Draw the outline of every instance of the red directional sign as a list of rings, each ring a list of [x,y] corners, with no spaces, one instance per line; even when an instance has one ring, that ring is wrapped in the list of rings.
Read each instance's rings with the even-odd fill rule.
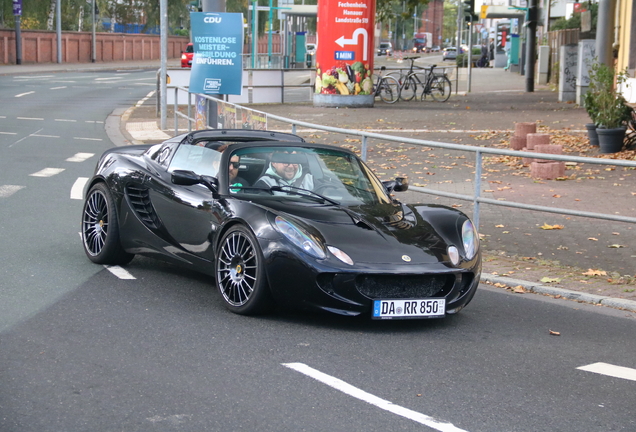
[[[316,93],[350,95],[368,95],[372,89],[371,78],[373,67],[375,0],[320,0],[318,4],[318,22],[317,26],[318,40],[316,56],[317,62]]]

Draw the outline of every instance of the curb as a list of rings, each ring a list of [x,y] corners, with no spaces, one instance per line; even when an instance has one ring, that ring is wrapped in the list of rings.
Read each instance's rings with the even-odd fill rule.
[[[505,277],[501,277],[486,273],[482,273],[481,278],[481,283],[502,284],[511,287],[521,286],[527,291],[533,293],[555,296],[559,296],[562,298],[579,302],[605,306],[625,310],[632,312],[636,312],[636,301],[589,294],[565,289],[548,286],[537,283],[516,279]]]

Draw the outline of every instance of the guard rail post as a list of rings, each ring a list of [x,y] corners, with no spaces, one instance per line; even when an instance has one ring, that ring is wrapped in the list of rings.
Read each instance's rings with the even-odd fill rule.
[[[177,114],[178,110],[178,93],[179,89],[178,86],[175,86],[175,90],[174,111],[174,135],[175,137],[178,133],[178,118]]]
[[[365,163],[367,159],[367,136],[365,135],[363,135],[362,140],[361,154],[361,158]]]
[[[476,151],[475,164],[475,181],[473,201],[473,222],[477,233],[479,229],[480,203],[481,180],[482,174],[482,153],[479,149]]]

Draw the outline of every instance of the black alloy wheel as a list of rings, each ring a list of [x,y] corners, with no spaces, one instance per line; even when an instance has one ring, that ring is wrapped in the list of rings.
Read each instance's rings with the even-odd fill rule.
[[[121,246],[117,214],[114,201],[108,187],[103,183],[98,183],[92,187],[88,194],[83,207],[81,233],[83,246],[86,254],[90,260],[98,264],[117,265],[123,265],[128,263],[134,258],[134,254],[127,253]]]
[[[225,306],[234,313],[245,315],[252,315],[266,312],[271,308],[273,303],[266,279],[263,256],[257,241],[249,229],[241,225],[236,225],[228,230],[223,237],[219,245],[217,256],[215,283],[224,300]]]

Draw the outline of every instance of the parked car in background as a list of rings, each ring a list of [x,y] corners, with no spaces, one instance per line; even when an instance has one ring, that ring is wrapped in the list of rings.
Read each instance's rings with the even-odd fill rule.
[[[456,47],[446,47],[448,48],[444,48],[442,55],[443,55],[443,61],[450,60],[455,60],[457,56],[457,52]]]
[[[393,51],[391,42],[381,42],[377,50],[377,55],[380,56],[385,55],[389,56],[392,56]]]
[[[185,51],[182,52],[181,61],[181,67],[184,68],[191,68],[194,51],[192,42],[187,44]]]
[[[434,46],[431,48],[431,52],[440,52],[440,46],[436,45],[438,46]]]

